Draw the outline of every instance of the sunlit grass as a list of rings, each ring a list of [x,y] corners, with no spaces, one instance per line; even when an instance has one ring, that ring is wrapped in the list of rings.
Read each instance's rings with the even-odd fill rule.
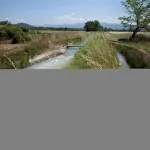
[[[115,50],[112,45],[108,42],[106,38],[106,34],[101,32],[96,32],[98,33],[88,33],[91,35],[87,37],[88,43],[88,44],[80,49],[79,50],[75,55],[74,59],[72,60],[66,68],[69,69],[115,69],[120,67],[120,65],[119,61],[117,57],[117,54]]]

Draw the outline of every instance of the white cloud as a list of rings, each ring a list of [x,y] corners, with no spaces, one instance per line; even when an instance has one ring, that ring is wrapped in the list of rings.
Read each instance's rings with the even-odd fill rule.
[[[110,16],[105,16],[104,18],[100,19],[101,22],[114,23],[119,23],[119,22],[118,18]]]
[[[86,21],[86,19],[82,17],[75,17],[75,13],[70,13],[72,14],[68,14],[54,18],[56,19],[58,23],[63,24],[71,24],[78,23],[82,23]]]
[[[26,23],[26,20],[22,19],[19,19],[18,18],[17,23]]]
[[[9,21],[9,18],[7,17],[3,20],[5,20]]]
[[[7,17],[3,19],[6,21],[10,21],[12,20]]]

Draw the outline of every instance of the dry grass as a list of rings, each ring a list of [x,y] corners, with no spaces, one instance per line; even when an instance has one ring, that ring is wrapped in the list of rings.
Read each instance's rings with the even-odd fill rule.
[[[47,52],[55,50],[59,47],[60,49],[60,46],[67,45],[69,41],[70,42],[74,42],[81,41],[82,39],[83,34],[82,32],[66,31],[54,31],[51,33],[49,33],[35,34],[32,40],[32,41],[29,42],[25,44],[9,44],[4,44],[4,40],[0,45],[0,68],[3,69],[17,68],[18,69],[26,67],[29,63],[29,58],[34,58],[34,57],[43,53],[47,53]],[[5,42],[7,43],[9,41]]]
[[[120,67],[120,64],[118,59],[117,56],[116,52],[112,45],[107,41],[105,33],[91,33],[91,34],[88,39],[88,44],[80,49],[75,55],[74,59],[72,60],[67,68],[68,69],[115,69]]]
[[[58,46],[68,44],[66,43],[70,41],[74,38],[78,37],[82,37],[84,33],[85,32],[75,31],[40,31],[45,34],[39,34],[35,35],[35,36],[32,40],[32,41],[26,44],[10,44],[9,45],[9,41],[6,41],[8,44],[2,44],[0,42],[0,55],[2,55],[10,52],[10,53],[20,49],[21,51],[25,46],[32,45],[30,46],[35,45],[41,43],[43,46],[44,44],[47,50],[52,50],[56,48]],[[4,41],[2,42],[3,43],[4,43]]]
[[[8,54],[13,53],[17,52],[15,51],[19,51],[23,50],[24,47],[28,45],[29,44],[0,44],[0,56],[3,55],[10,53]]]
[[[47,34],[53,34],[57,33],[61,35],[61,34],[65,34],[66,36],[66,34],[70,35],[74,34],[74,35],[82,33],[85,33],[85,31],[59,31],[45,30],[40,30],[40,33],[47,33],[45,34],[49,33]]]

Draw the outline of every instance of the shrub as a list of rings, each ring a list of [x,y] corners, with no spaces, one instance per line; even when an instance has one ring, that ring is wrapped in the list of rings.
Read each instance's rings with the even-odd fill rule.
[[[5,26],[2,28],[0,28],[0,40],[12,40],[12,42],[13,44],[22,43],[26,41],[30,41],[31,39],[29,32],[29,29],[27,28],[22,28],[12,25],[10,26]]]
[[[12,42],[12,44],[23,43],[24,42],[24,38],[22,34],[18,31],[17,31],[14,36]]]
[[[29,31],[29,28],[23,27],[22,26],[22,31],[26,33],[30,32]]]
[[[12,42],[12,44],[22,43],[27,42],[31,40],[31,38],[29,34],[23,32],[17,31],[14,36]]]
[[[0,41],[8,40],[8,35],[6,31],[2,28],[0,30]]]

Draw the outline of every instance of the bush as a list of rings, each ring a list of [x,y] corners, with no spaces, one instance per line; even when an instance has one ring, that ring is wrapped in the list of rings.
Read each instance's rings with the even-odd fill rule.
[[[12,40],[12,44],[22,43],[28,41],[32,40],[31,39],[29,32],[29,29],[27,28],[22,28],[12,25],[10,26],[4,26],[4,27],[0,29],[0,40]]]
[[[12,42],[12,44],[22,43],[26,42],[31,41],[31,38],[29,34],[23,32],[17,31],[14,36]]]
[[[29,28],[22,27],[22,31],[26,33],[30,32],[29,31]]]
[[[14,36],[12,42],[12,44],[23,43],[25,41],[23,35],[18,31],[17,31]]]
[[[2,28],[0,30],[0,41],[8,40],[8,36],[6,31]]]
[[[31,41],[32,37],[31,39],[31,35],[27,34],[23,34],[23,38],[25,42]]]

